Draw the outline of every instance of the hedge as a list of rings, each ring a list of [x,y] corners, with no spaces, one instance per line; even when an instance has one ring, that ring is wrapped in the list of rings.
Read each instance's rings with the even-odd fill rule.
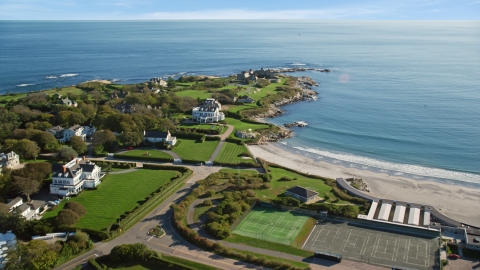
[[[174,136],[178,138],[190,139],[201,140],[205,135],[201,133],[193,132],[176,131],[172,133],[172,136]]]
[[[242,139],[232,138],[226,138],[225,141],[238,144],[239,145],[244,145],[244,141],[240,140]]]
[[[222,162],[214,161],[213,164],[216,165],[229,166],[236,167],[234,166],[247,167],[251,167],[256,168],[260,166],[256,163],[246,162],[234,163]]]
[[[116,158],[123,159],[132,159],[145,160],[152,161],[169,162],[173,162],[173,158],[172,157],[166,158],[155,157],[143,156],[131,156],[124,154],[114,154],[115,159]]]
[[[208,141],[219,141],[222,139],[218,136],[206,136],[205,140]]]
[[[105,268],[101,266],[96,262],[95,258],[92,258],[88,260],[88,265],[92,267],[93,269],[98,270],[102,270]]]

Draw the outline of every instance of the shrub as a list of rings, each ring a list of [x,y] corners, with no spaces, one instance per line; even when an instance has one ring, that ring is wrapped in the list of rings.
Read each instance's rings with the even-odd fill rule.
[[[86,210],[84,206],[78,203],[74,202],[68,202],[64,205],[64,209],[68,209],[71,210],[76,213],[79,217],[84,215],[86,212]]]
[[[64,210],[61,210],[56,218],[56,223],[60,225],[72,225],[74,224],[78,221],[79,217],[80,216],[71,210],[67,209],[62,209]]]
[[[134,244],[124,244],[114,247],[111,252],[108,256],[111,262],[124,262],[145,261],[150,258],[155,256],[155,252],[151,250],[144,244],[140,243]]]
[[[204,206],[211,206],[212,205],[212,201],[207,199],[208,200],[204,200],[203,203]]]
[[[210,197],[214,195],[215,195],[215,190],[207,190],[205,193],[205,197]]]

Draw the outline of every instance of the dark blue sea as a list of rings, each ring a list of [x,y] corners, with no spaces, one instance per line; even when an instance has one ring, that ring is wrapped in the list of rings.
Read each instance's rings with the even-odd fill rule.
[[[13,92],[27,92],[74,84],[91,79],[108,79],[128,83],[141,82],[153,77],[183,74],[204,74],[225,76],[246,69],[289,67],[296,63],[308,67],[332,69],[331,73],[309,72],[293,74],[311,76],[321,84],[316,89],[319,99],[315,102],[298,103],[284,107],[287,114],[269,121],[278,124],[301,120],[309,123],[308,127],[295,129],[296,137],[281,142],[280,146],[323,160],[342,163],[346,166],[406,175],[418,179],[427,179],[471,186],[480,185],[480,21],[250,21],[156,21],[134,22],[20,22],[0,21],[0,93]]]

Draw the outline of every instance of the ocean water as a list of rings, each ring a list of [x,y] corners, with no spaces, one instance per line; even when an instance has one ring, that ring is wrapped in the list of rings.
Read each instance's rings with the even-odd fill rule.
[[[187,73],[225,76],[249,68],[287,67],[297,62],[308,67],[332,69],[331,73],[309,72],[291,74],[297,76],[310,76],[321,84],[314,89],[319,93],[317,102],[305,102],[285,106],[286,114],[268,121],[279,124],[302,120],[309,123],[308,127],[295,129],[296,137],[281,142],[281,146],[318,159],[353,167],[461,185],[480,186],[480,21],[433,22],[413,21],[183,21],[111,22],[21,22],[0,21],[0,93],[13,92],[26,92],[74,84],[91,79],[108,79],[128,83],[142,82],[150,78]]]

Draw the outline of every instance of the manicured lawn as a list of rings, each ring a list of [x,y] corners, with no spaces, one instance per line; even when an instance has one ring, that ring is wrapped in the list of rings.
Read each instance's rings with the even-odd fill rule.
[[[196,140],[185,139],[181,139],[181,143],[176,147],[172,151],[176,153],[183,159],[193,160],[201,162],[207,161],[211,156],[219,143],[219,141],[206,141],[202,143],[196,142]]]
[[[133,209],[151,193],[170,181],[170,179],[176,175],[177,171],[163,171],[144,169],[140,169],[129,173],[106,176],[96,190],[85,190],[79,195],[69,200],[82,204],[87,210],[85,215],[74,225],[80,228],[90,228],[100,230],[105,228],[116,221],[116,219],[126,212]],[[54,211],[48,212],[44,215],[43,219],[54,218],[62,208],[66,200],[64,200]]]
[[[220,162],[222,162],[232,164],[238,164],[242,162],[246,162],[248,163],[255,164],[255,161],[251,158],[247,158],[239,155],[243,153],[248,153],[248,152],[247,148],[243,145],[239,145],[235,143],[227,142],[225,142],[219,154],[215,160],[215,161]]]
[[[237,95],[247,95],[257,101],[264,97],[268,95],[275,95],[277,91],[275,91],[278,86],[282,86],[286,80],[285,78],[281,78],[281,83],[272,83],[264,88],[259,88],[253,85],[249,90],[242,91]],[[254,92],[255,88],[259,89],[261,91],[257,91],[257,93]]]
[[[308,257],[313,255],[313,253],[302,249],[287,245],[280,244],[261,240],[257,239],[234,234],[230,237],[224,240],[231,243],[236,243],[264,249],[278,251],[290,254],[304,257]]]
[[[207,212],[211,207],[211,206],[198,205],[194,210],[194,215],[193,219],[195,223],[196,222],[199,220],[200,216]]]
[[[143,157],[162,158],[170,158],[170,154],[169,156],[167,153],[157,150],[142,150],[136,149],[138,150],[132,150],[125,152],[121,153],[122,155],[127,156],[131,156],[132,158],[139,157]],[[148,152],[148,156],[147,154]]]
[[[256,101],[255,103],[246,104],[242,105],[232,106],[232,107],[228,109],[228,111],[237,113],[241,111],[241,110],[250,109],[258,108],[259,106],[256,105]]]
[[[288,189],[292,187],[297,185],[314,190],[315,190],[319,193],[318,197],[324,198],[327,194],[330,198],[335,199],[335,195],[331,192],[332,188],[319,179],[312,178],[308,178],[299,174],[280,168],[270,167],[271,172],[272,176],[272,181],[268,184],[270,184],[270,188],[265,190],[256,190],[258,196],[261,197],[275,198],[279,195],[284,193]],[[287,177],[291,179],[295,178],[298,180],[286,181],[277,181],[283,177]],[[350,203],[341,200],[336,203]]]
[[[269,125],[267,124],[260,123],[256,124],[252,123],[244,122],[240,120],[232,118],[227,117],[226,119],[227,123],[234,126],[236,130],[245,130],[252,129],[252,131],[269,128]],[[233,131],[232,134],[234,134]]]
[[[181,91],[175,92],[176,95],[180,97],[191,97],[195,99],[199,98],[202,99],[206,99],[211,97],[211,93],[206,90],[185,90]]]

